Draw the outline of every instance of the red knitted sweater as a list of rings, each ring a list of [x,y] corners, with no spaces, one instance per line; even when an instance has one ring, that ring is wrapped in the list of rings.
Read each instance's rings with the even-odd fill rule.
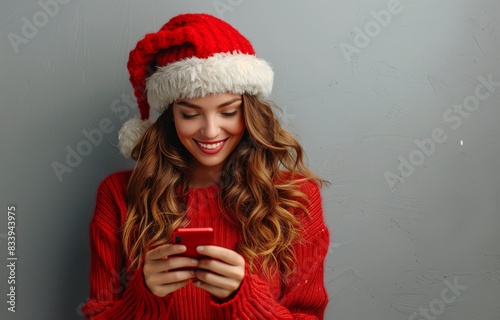
[[[296,245],[296,270],[283,287],[279,278],[269,281],[259,272],[251,273],[247,266],[245,276],[239,290],[231,300],[220,303],[205,291],[190,284],[164,297],[158,297],[151,293],[144,283],[142,267],[133,272],[125,273],[124,257],[120,231],[126,218],[127,206],[125,197],[126,186],[132,171],[125,171],[112,174],[103,181],[99,187],[94,215],[90,225],[91,262],[90,277],[90,297],[82,309],[87,319],[142,319],[197,319],[322,319],[328,299],[324,284],[324,260],[329,244],[329,233],[323,218],[320,192],[318,186],[311,182],[303,183],[300,188],[309,198],[310,219],[303,214],[299,215],[304,227],[303,242]],[[221,217],[216,195],[220,187],[215,185],[207,187],[189,190],[187,215],[190,219],[190,227],[213,227],[215,231],[215,245],[233,249],[240,238],[240,234],[236,228]]]

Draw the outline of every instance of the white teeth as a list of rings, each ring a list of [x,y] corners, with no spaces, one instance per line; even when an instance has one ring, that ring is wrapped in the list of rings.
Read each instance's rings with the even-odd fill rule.
[[[215,149],[219,147],[223,144],[223,140],[222,142],[219,142],[215,144],[206,144],[198,142],[198,143],[202,148],[207,149]]]

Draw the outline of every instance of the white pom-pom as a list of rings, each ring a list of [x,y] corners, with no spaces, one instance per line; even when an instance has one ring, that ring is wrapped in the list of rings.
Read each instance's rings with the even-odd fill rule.
[[[118,137],[119,141],[118,146],[122,155],[129,158],[133,149],[137,144],[142,137],[145,132],[153,123],[149,120],[142,120],[138,118],[133,118],[125,122],[119,132]]]

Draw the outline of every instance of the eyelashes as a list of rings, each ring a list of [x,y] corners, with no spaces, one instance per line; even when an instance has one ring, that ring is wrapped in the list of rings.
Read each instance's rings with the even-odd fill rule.
[[[192,119],[196,117],[198,115],[194,115],[186,114],[182,113],[183,120],[184,119]]]
[[[238,111],[235,111],[231,112],[227,112],[221,113],[222,116],[227,118],[236,116],[238,113]],[[199,114],[190,114],[182,113],[183,120],[184,119],[193,119],[199,116]]]
[[[237,115],[237,111],[233,111],[233,112],[226,113],[222,113],[223,116],[228,117],[232,117]]]

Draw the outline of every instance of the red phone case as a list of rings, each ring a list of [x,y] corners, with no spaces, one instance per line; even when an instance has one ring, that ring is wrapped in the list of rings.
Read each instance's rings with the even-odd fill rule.
[[[187,250],[178,256],[186,256],[194,258],[199,258],[204,256],[196,251],[197,246],[204,245],[213,245],[214,241],[214,230],[210,227],[205,228],[181,228],[177,229],[173,232],[172,241],[173,244],[182,244],[186,246]]]

